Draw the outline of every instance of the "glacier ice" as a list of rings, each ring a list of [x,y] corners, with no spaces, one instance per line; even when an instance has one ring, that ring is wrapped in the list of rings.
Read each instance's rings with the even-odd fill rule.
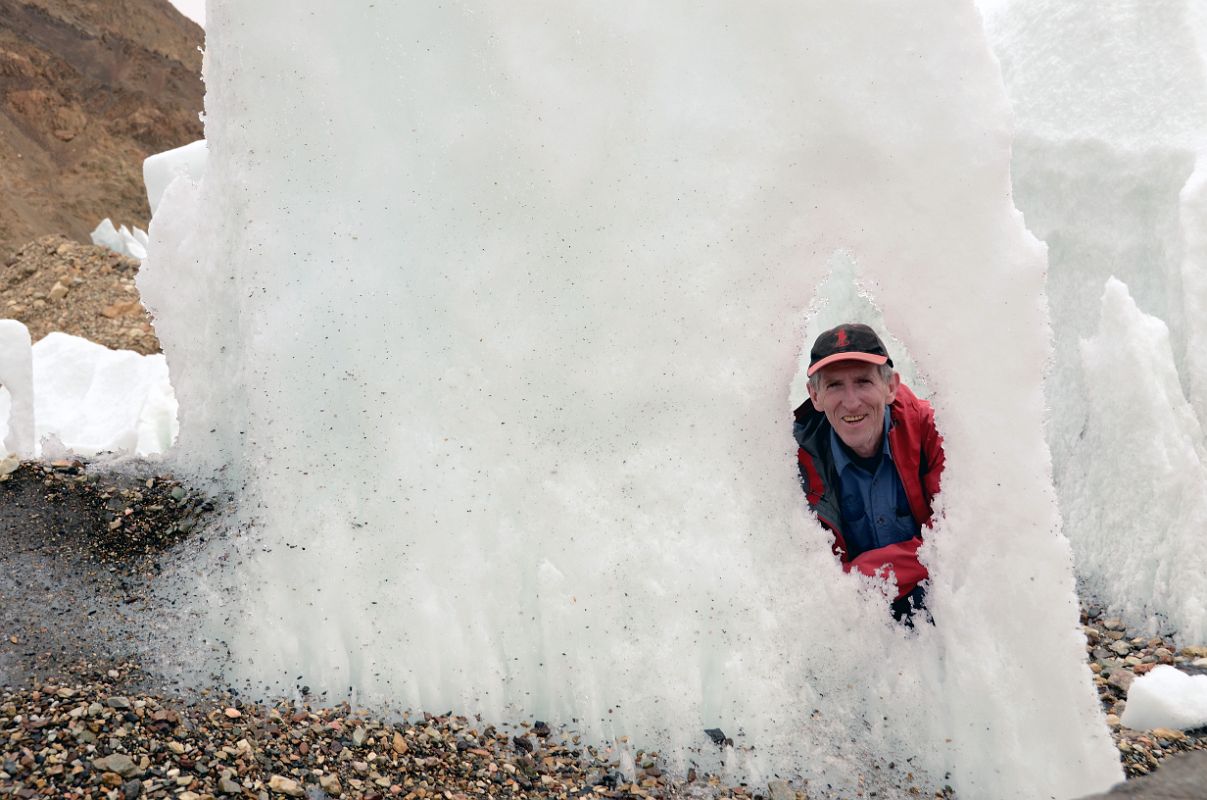
[[[91,232],[91,240],[93,244],[106,247],[120,254],[141,260],[146,258],[147,233],[136,227],[132,230],[123,224],[120,228],[115,228],[110,218],[106,218]]]
[[[86,339],[54,331],[30,347],[28,329],[16,320],[0,320],[0,383],[9,391],[0,400],[0,438],[7,452],[33,458],[42,451],[41,443],[49,437],[75,454],[89,456],[104,452],[148,455],[166,452],[177,434],[176,403],[164,357],[110,349]]]
[[[143,166],[143,175],[150,208],[154,216],[161,199],[170,184],[175,180],[182,177],[194,182],[199,181],[204,172],[208,153],[205,140],[200,140],[177,148],[152,155],[145,160]]]
[[[1207,76],[1204,65],[1202,5],[1184,0],[1128,0],[1107,4],[1084,0],[1011,0],[985,16],[1018,123],[1012,166],[1014,196],[1030,230],[1049,247],[1048,293],[1052,307],[1056,350],[1047,386],[1050,444],[1065,530],[1074,546],[1085,586],[1135,628],[1151,628],[1160,617],[1183,641],[1207,636],[1202,613],[1193,611],[1194,601],[1207,595],[1207,573],[1196,573],[1163,560],[1202,547],[1202,530],[1185,524],[1197,516],[1193,508],[1148,513],[1155,499],[1176,492],[1167,482],[1171,463],[1207,449],[1200,429],[1207,420],[1203,342],[1207,296],[1201,155],[1207,145]],[[1087,376],[1082,339],[1121,336],[1100,326],[1099,296],[1110,278],[1127,286],[1108,288],[1106,301],[1120,313],[1123,293],[1137,306],[1128,318],[1155,317],[1167,328],[1157,361],[1132,374]],[[1156,378],[1144,405],[1168,403],[1177,415],[1144,420],[1147,441],[1135,428],[1139,421],[1117,401]],[[1192,506],[1207,493],[1198,465],[1173,479]],[[1197,428],[1186,424],[1187,399],[1199,418]],[[1161,542],[1151,551],[1133,547],[1138,540]],[[1140,585],[1160,588],[1156,595],[1134,593]],[[1167,463],[1156,452],[1172,447]],[[1153,458],[1165,466],[1145,470]],[[1132,464],[1133,445],[1142,451]],[[1110,484],[1116,491],[1094,494]]]
[[[704,727],[736,732],[735,773],[799,775],[819,794],[869,787],[906,795],[900,772],[868,768],[895,760],[927,782],[977,797],[1074,796],[1110,786],[1121,774],[1084,667],[1068,544],[1060,534],[1043,433],[1042,369],[1049,352],[1043,252],[1010,202],[1008,162],[1013,127],[998,73],[973,6],[864,0],[845,4],[775,2],[736,14],[728,3],[561,3],[557,8],[357,5],[211,2],[207,19],[206,170],[166,187],[151,227],[150,257],[139,278],[181,398],[179,462],[220,479],[240,496],[239,533],[214,545],[212,569],[186,570],[199,632],[173,651],[189,667],[200,643],[221,655],[198,665],[268,695],[301,682],[362,701],[573,721],[598,742],[626,734],[664,749],[673,763],[710,762]],[[890,624],[880,598],[840,572],[795,483],[789,395],[810,300],[837,253],[858,265],[861,285],[925,377],[948,445],[942,519],[927,545],[936,625],[907,633]]]
[[[1068,477],[1068,535],[1073,545],[1080,578],[1094,596],[1108,599],[1128,619],[1147,620],[1159,619],[1189,641],[1207,640],[1207,553],[1202,536],[1207,524],[1207,473],[1198,444],[1203,441],[1202,427],[1182,391],[1171,348],[1169,330],[1162,321],[1141,312],[1121,281],[1109,279],[1102,296],[1100,328],[1095,335],[1080,342],[1082,371],[1086,384],[1087,424],[1071,455],[1082,471]]]
[[[29,332],[25,325],[16,320],[0,319],[0,390],[0,447],[3,451],[0,456],[11,454],[27,457],[33,456],[35,448],[34,425],[34,389],[31,345]]]

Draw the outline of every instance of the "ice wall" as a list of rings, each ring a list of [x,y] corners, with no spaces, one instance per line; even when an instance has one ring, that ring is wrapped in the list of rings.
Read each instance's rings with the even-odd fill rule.
[[[1157,443],[1170,429],[1171,421],[1130,419],[1130,424],[1156,433],[1133,441],[1115,408],[1092,394],[1106,387],[1094,385],[1083,370],[1080,343],[1099,328],[1099,298],[1109,277],[1123,282],[1140,310],[1167,325],[1176,395],[1188,396],[1201,424],[1207,423],[1203,357],[1194,347],[1204,339],[1207,280],[1203,278],[1201,176],[1188,183],[1207,138],[1207,87],[1201,50],[1202,10],[1189,0],[1124,0],[1107,4],[1084,0],[1012,0],[987,15],[987,23],[1019,123],[1012,167],[1015,198],[1029,229],[1049,246],[1048,292],[1053,311],[1056,352],[1048,383],[1049,435],[1065,528],[1078,550],[1079,565],[1097,564],[1104,572],[1081,576],[1096,593],[1134,626],[1148,626],[1155,611],[1184,638],[1207,638],[1203,624],[1129,592],[1135,588],[1131,558],[1111,562],[1110,554],[1128,551],[1132,542],[1150,535],[1182,540],[1149,553],[1151,559],[1201,545],[1201,532],[1184,526],[1151,531],[1150,501],[1166,491],[1162,471],[1131,470],[1129,492],[1098,495],[1091,474],[1102,471],[1102,453],[1085,446],[1089,430],[1108,452],[1120,454],[1116,467],[1163,460],[1165,454]],[[1207,589],[1207,577],[1152,563],[1144,574],[1170,569],[1181,577],[1161,595],[1167,598],[1201,596]],[[1201,454],[1205,444],[1201,437],[1186,443]],[[1116,381],[1140,380],[1139,376],[1119,376]]]
[[[1111,278],[1102,297],[1100,326],[1095,335],[1080,342],[1082,369],[1087,385],[1088,422],[1071,458],[1087,470],[1078,480],[1079,491],[1069,498],[1068,517],[1078,523],[1067,526],[1075,551],[1079,573],[1092,595],[1116,599],[1119,611],[1130,618],[1144,620],[1159,614],[1196,642],[1207,629],[1207,553],[1201,532],[1207,528],[1207,471],[1201,459],[1202,428],[1183,394],[1170,345],[1169,329],[1163,322],[1140,311],[1124,284]]]
[[[206,64],[208,161],[203,179],[169,185],[152,225],[150,259],[139,277],[183,403],[180,460],[221,475],[241,495],[245,538],[222,542],[195,601],[203,626],[171,647],[187,667],[201,638],[221,654],[203,665],[267,695],[303,683],[328,696],[575,722],[597,741],[623,733],[665,749],[674,763],[716,765],[701,729],[721,726],[740,746],[726,761],[736,776],[802,775],[814,796],[870,791],[908,797],[909,772],[931,787],[950,780],[964,797],[1075,796],[1109,786],[1120,774],[1083,662],[1067,544],[1059,534],[1042,428],[1041,370],[1048,353],[1042,250],[1008,200],[1010,123],[999,77],[972,5],[864,1],[845,4],[776,2],[737,12],[727,3],[394,6],[268,2],[209,6]],[[882,597],[840,573],[823,532],[805,513],[795,474],[788,388],[797,369],[804,311],[835,252],[848,253],[937,398],[948,451],[945,516],[931,537],[934,625],[908,633],[888,623]]]
[[[35,448],[34,427],[34,395],[30,336],[27,327],[18,320],[0,320],[0,386],[4,391],[4,396],[0,398],[0,445],[4,455],[13,454],[25,457],[32,456]]]

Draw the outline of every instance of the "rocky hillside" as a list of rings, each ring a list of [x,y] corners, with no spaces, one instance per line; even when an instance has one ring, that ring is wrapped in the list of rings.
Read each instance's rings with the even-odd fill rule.
[[[145,156],[200,139],[203,86],[200,77],[203,30],[164,0],[0,0],[0,257],[43,234],[60,233],[82,242],[102,218],[145,228],[150,218],[140,168]]]

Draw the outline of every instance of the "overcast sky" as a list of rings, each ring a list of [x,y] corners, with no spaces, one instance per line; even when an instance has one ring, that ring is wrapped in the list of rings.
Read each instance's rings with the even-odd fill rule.
[[[205,24],[205,0],[171,0],[172,4],[186,16],[195,21],[203,27]]]

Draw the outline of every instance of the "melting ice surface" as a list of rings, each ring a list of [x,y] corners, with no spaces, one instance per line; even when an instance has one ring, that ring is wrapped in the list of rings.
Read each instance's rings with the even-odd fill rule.
[[[162,354],[144,355],[126,350],[113,350],[83,338],[53,331],[31,346],[29,332],[23,324],[14,320],[0,320],[0,421],[0,450],[27,458],[48,453],[41,444],[48,437],[77,454],[88,456],[103,452],[127,452],[143,456],[168,450],[176,434],[176,403],[169,380],[168,367]]]
[[[267,695],[304,683],[335,698],[569,722],[601,742],[621,734],[663,749],[678,766],[709,759],[702,728],[720,727],[740,745],[726,766],[746,777],[803,776],[816,795],[874,786],[887,797],[908,792],[904,771],[872,768],[893,760],[932,787],[949,780],[964,797],[1072,797],[1104,788],[1121,776],[1082,658],[1069,550],[1060,534],[1043,435],[1042,367],[1048,354],[1043,252],[1009,201],[1010,118],[999,75],[973,7],[864,0],[843,4],[778,2],[734,13],[729,3],[565,3],[552,8],[265,3],[211,3],[207,23],[207,162],[202,180],[177,179],[162,194],[139,287],[155,314],[181,405],[180,459],[239,493],[241,535],[218,543],[209,566],[181,581],[202,627],[178,649],[187,667],[202,637],[215,655],[202,665]],[[908,633],[890,624],[878,592],[842,575],[796,484],[788,397],[812,292],[839,251],[852,260],[935,396],[948,453],[942,517],[928,544],[935,625]]]
[[[1012,0],[986,17],[1018,121],[1013,163],[1015,197],[1030,230],[1049,245],[1049,280],[1056,348],[1047,394],[1051,410],[1050,442],[1065,531],[1074,547],[1078,575],[1087,589],[1136,627],[1164,627],[1189,644],[1207,639],[1207,504],[1207,438],[1207,177],[1207,77],[1203,57],[1207,33],[1207,8],[1192,0],[1127,0],[1106,4],[1086,0]]]

